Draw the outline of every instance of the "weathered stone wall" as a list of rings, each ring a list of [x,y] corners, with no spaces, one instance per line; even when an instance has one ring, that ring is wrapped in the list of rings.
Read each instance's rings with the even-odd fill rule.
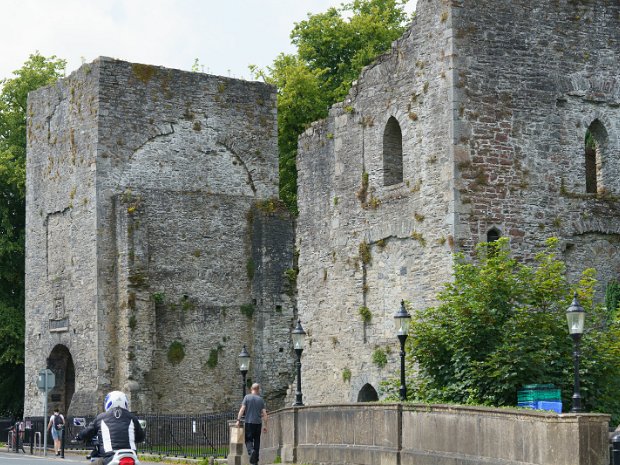
[[[380,381],[397,370],[399,349],[393,326],[393,315],[399,308],[401,299],[409,300],[415,308],[433,304],[435,290],[450,276],[454,209],[450,132],[453,115],[452,103],[449,98],[452,79],[450,43],[441,19],[442,2],[420,4],[413,27],[392,46],[392,51],[364,70],[345,101],[333,107],[327,119],[314,125],[299,139],[299,212],[297,239],[299,250],[299,306],[302,323],[311,336],[311,346],[304,352],[302,376],[307,403],[356,401],[362,388],[368,383],[378,390]],[[403,182],[385,186],[382,153],[385,128],[391,116],[398,121],[402,134]],[[387,354],[388,363],[382,368],[372,361],[377,348]],[[359,313],[360,307],[368,307],[373,319],[364,324]],[[343,379],[350,372],[351,380]]]
[[[82,68],[57,84],[31,94],[28,103],[28,130],[26,212],[26,304],[25,412],[32,415],[40,415],[42,411],[42,400],[36,385],[38,371],[48,367],[48,358],[56,346],[65,346],[72,354],[77,373],[75,384],[79,394],[75,396],[75,402],[91,407],[89,403],[92,393],[96,392],[99,369],[99,348],[97,307],[96,192],[97,137],[99,108],[98,93],[98,66]],[[62,388],[56,388],[51,392],[50,407],[64,405],[66,399]],[[61,364],[56,370],[57,382],[64,387],[67,368],[66,364]]]
[[[531,2],[519,1],[501,4],[469,1],[455,2],[455,7],[446,10],[457,54],[455,61],[455,146],[459,204],[458,229],[459,245],[468,251],[494,227],[510,238],[522,255],[528,257],[539,247],[545,237],[556,236],[562,238],[572,279],[585,267],[596,267],[603,285],[620,270],[619,227],[620,161],[617,156],[620,151],[620,7],[617,2],[600,0],[591,2],[560,1],[532,6]],[[590,127],[598,144],[598,193],[586,193],[585,136]]]
[[[377,389],[387,374],[397,373],[398,345],[391,322],[401,299],[409,300],[414,308],[432,305],[437,289],[450,278],[453,251],[469,252],[493,230],[510,239],[516,255],[530,259],[549,236],[559,236],[572,282],[586,266],[598,269],[601,288],[620,271],[619,181],[620,123],[620,16],[618,3],[604,0],[589,2],[558,1],[536,6],[524,1],[509,2],[420,0],[413,25],[388,53],[364,71],[344,102],[333,107],[327,119],[314,124],[299,140],[299,215],[297,243],[300,249],[299,313],[313,344],[304,352],[303,378],[307,403],[355,401],[367,382]],[[585,136],[589,127],[597,143],[597,192],[586,193]],[[402,146],[402,182],[384,182],[391,179],[394,119],[400,127]],[[386,367],[381,369],[370,361],[378,348],[388,351]],[[373,319],[363,325],[357,310],[367,306]]]
[[[559,414],[522,409],[518,410],[463,406],[407,404],[350,404],[346,405],[327,405],[284,409],[274,413],[270,418],[268,430],[261,438],[261,461],[272,463],[279,457],[282,463],[361,464],[396,464],[471,465],[475,464],[604,465],[609,463],[608,415],[596,414]],[[238,457],[230,454],[228,463],[232,465]]]
[[[131,395],[132,409],[145,412],[205,412],[237,407],[241,397],[241,379],[236,358],[245,343],[254,359],[247,378],[261,382],[272,407],[280,406],[291,379],[292,361],[289,332],[296,309],[283,272],[293,267],[293,222],[277,201],[277,160],[275,90],[267,85],[100,58],[94,64],[90,75],[97,75],[97,110],[92,120],[96,129],[96,159],[93,165],[91,232],[91,304],[88,310],[93,326],[95,346],[75,342],[70,351],[74,361],[86,356],[97,359],[97,369],[84,373],[81,362],[76,362],[76,398],[82,397],[82,380],[89,380],[93,407],[109,389],[123,389]],[[28,304],[28,313],[49,295],[43,293]],[[37,364],[43,364],[49,350],[37,353]],[[35,197],[40,195],[38,185],[28,184]],[[62,99],[70,99],[70,93],[62,89]],[[48,179],[42,179],[43,189],[47,189]],[[66,336],[73,337],[71,324]]]

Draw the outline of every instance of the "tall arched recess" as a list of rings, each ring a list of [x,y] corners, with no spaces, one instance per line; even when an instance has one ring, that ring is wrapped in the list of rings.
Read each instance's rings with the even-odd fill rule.
[[[379,400],[377,391],[375,389],[372,385],[367,383],[361,389],[358,394],[357,402],[371,402]]]
[[[384,186],[397,184],[403,182],[403,162],[402,139],[402,133],[401,128],[396,118],[392,116],[388,120],[385,127],[383,137],[383,168]]]
[[[585,177],[586,193],[598,193],[600,189],[604,191],[603,178],[605,148],[608,137],[606,129],[600,120],[596,119],[591,124],[585,134]]]
[[[75,391],[75,368],[70,351],[66,346],[59,344],[54,347],[47,360],[47,368],[51,369],[55,375],[55,386],[50,392],[48,401],[50,409],[58,408],[62,413],[66,413],[70,406],[71,400]]]

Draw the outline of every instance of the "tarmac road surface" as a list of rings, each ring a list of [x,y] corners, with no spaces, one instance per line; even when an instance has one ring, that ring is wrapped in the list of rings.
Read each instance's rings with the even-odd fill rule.
[[[69,454],[66,454],[64,459],[59,457],[54,456],[53,451],[46,457],[35,455],[25,454],[21,452],[19,454],[12,452],[7,452],[5,448],[3,451],[0,451],[0,465],[58,465],[63,463],[68,464],[75,464],[90,465],[90,461],[86,459],[86,453],[77,455],[73,453]],[[142,465],[170,465],[159,462],[144,462],[143,460]]]

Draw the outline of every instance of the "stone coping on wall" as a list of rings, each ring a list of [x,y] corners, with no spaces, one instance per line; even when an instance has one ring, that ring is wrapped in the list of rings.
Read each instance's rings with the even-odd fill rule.
[[[584,413],[559,414],[536,410],[443,404],[391,403],[351,403],[284,408],[271,413],[267,432],[262,441],[261,462],[341,464],[352,463],[363,465],[475,464],[602,465],[609,462],[608,433],[609,415]]]

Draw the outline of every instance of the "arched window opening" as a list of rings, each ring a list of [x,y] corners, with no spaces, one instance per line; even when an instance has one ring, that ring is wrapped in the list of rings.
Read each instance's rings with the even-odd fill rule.
[[[388,120],[384,130],[383,139],[383,165],[384,185],[387,186],[403,182],[403,163],[402,140],[402,132],[398,121],[392,115]]]
[[[493,227],[487,233],[487,242],[493,242],[497,241],[501,237],[501,233],[497,228]]]
[[[379,400],[377,392],[372,385],[367,383],[361,389],[358,394],[357,402],[371,402]]]
[[[607,131],[599,119],[593,121],[587,130],[584,138],[585,176],[586,193],[597,193],[604,188],[602,179],[604,163],[603,162],[603,154],[605,145],[607,141]]]

